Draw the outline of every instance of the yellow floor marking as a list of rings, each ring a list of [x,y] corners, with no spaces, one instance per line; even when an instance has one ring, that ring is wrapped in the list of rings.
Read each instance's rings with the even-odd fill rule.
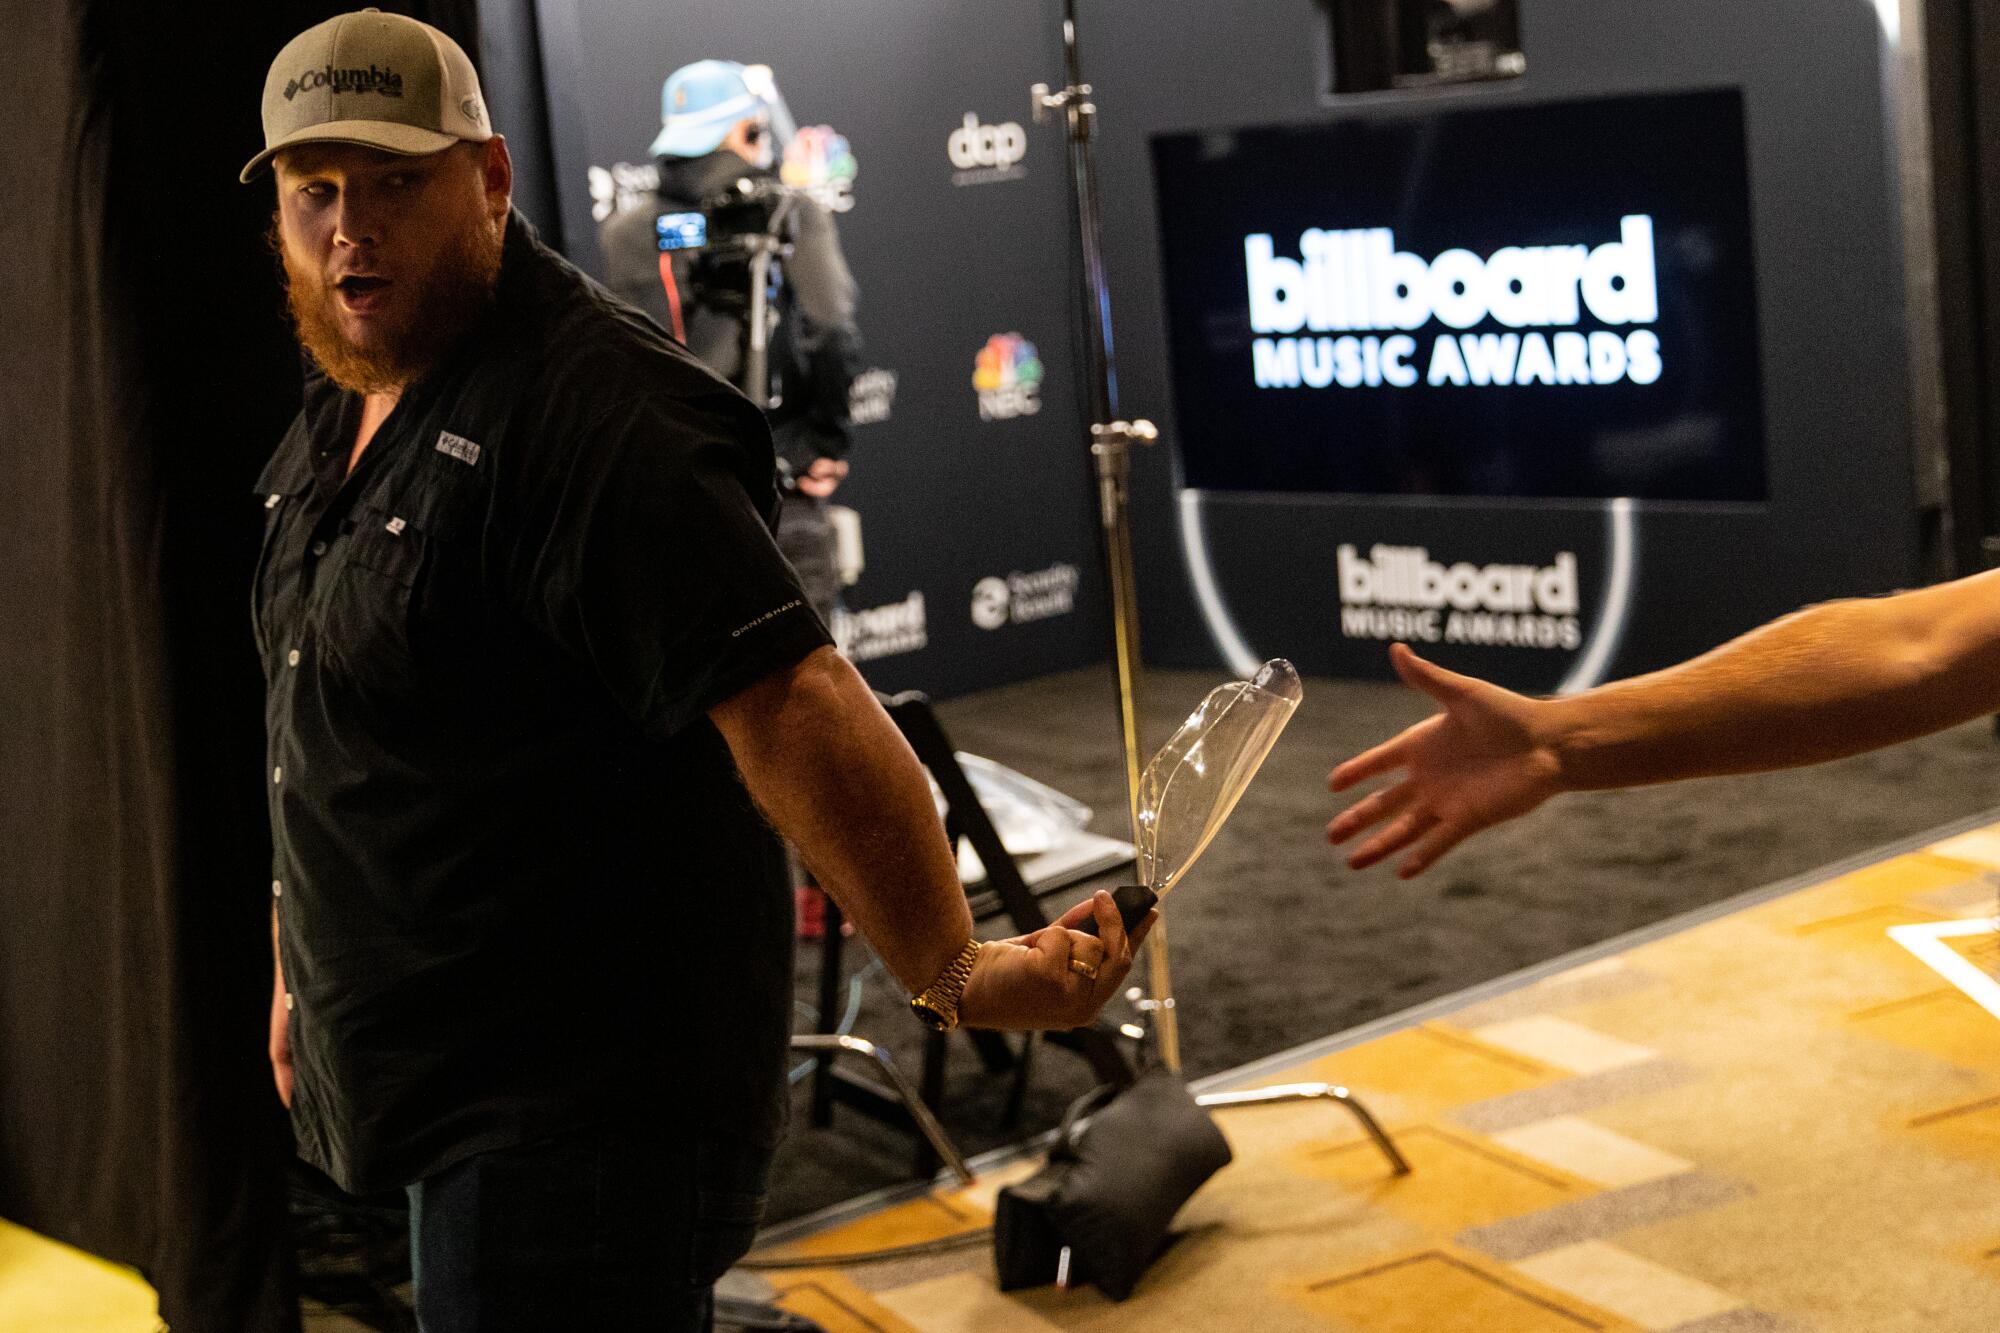
[[[1856,1032],[1923,1052],[1946,1062],[1968,1069],[2000,1069],[2000,1022],[1958,989],[1937,989],[1858,1011],[1851,1017]]]
[[[990,1274],[962,1272],[914,1284],[879,1296],[882,1304],[914,1321],[920,1319],[923,1333],[1042,1333],[1054,1333],[1057,1327],[1032,1311],[1020,1298],[999,1292]],[[1078,1291],[1070,1299],[1101,1305],[1101,1299]]]
[[[1395,1257],[1357,1271],[1308,1283],[1296,1297],[1321,1317],[1336,1321],[1339,1328],[1379,1333],[1605,1333],[1633,1329],[1628,1322],[1479,1256],[1441,1246]]]
[[[808,1255],[834,1254],[922,1243],[986,1226],[991,1218],[984,1212],[941,1195],[930,1195],[909,1201],[855,1221],[833,1231],[803,1239],[784,1252]]]
[[[1906,1127],[1951,1153],[2000,1167],[2000,1096],[1990,1095],[1956,1105],[1940,1108],[1909,1119]]]
[[[1340,1183],[1357,1192],[1370,1207],[1378,1207],[1435,1235],[1445,1235],[1552,1207],[1597,1193],[1599,1187],[1570,1173],[1519,1155],[1477,1137],[1430,1124],[1391,1129],[1396,1142],[1414,1170],[1408,1176],[1387,1176],[1373,1143],[1362,1141],[1298,1153],[1294,1158],[1303,1173]]]
[[[776,1303],[782,1308],[815,1321],[829,1333],[920,1333],[916,1327],[906,1322],[847,1277],[833,1270],[812,1270],[791,1275],[784,1279]]]
[[[1901,907],[1910,897],[1960,884],[1982,869],[1966,862],[1914,853],[1862,868],[1838,878],[1751,908],[1745,917],[1782,928],[1796,930],[1820,920],[1850,915],[1872,907]]]
[[[1444,1024],[1426,1024],[1321,1058],[1266,1082],[1324,1081],[1349,1086],[1381,1115],[1385,1109],[1370,1099],[1379,1092],[1389,1091],[1400,1114],[1414,1119],[1432,1117],[1450,1108],[1543,1085],[1569,1076],[1567,1071],[1482,1042],[1464,1031]]]
[[[2000,980],[1991,972],[1992,944],[1999,921],[1989,918],[1897,925],[1886,932],[1897,943],[1968,996],[1976,1004],[1996,1018],[2000,1018]]]

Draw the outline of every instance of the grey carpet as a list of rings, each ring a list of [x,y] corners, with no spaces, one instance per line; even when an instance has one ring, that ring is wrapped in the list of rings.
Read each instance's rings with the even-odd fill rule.
[[[1221,1070],[1461,989],[1688,910],[2000,805],[2000,749],[1986,720],[1886,751],[1808,770],[1561,798],[1526,818],[1467,843],[1418,881],[1400,882],[1386,866],[1354,874],[1323,838],[1335,801],[1324,789],[1329,767],[1427,714],[1427,702],[1393,685],[1311,680],[1298,715],[1228,826],[1168,904],[1185,1070],[1193,1077]],[[1098,811],[1095,830],[1123,837],[1123,777],[1109,668],[1049,677],[940,704],[939,713],[958,748],[989,756],[1079,797]],[[776,1164],[773,1222],[910,1178],[909,1139],[843,1110],[829,1130],[809,1127],[801,1088],[793,1129]],[[1052,1127],[1066,1102],[1092,1082],[1080,1061],[1058,1050],[1040,1052],[1023,1122],[1011,1130],[1000,1123],[1006,1080],[985,1074],[968,1046],[955,1037],[942,1119],[968,1155]],[[1161,672],[1147,676],[1144,712],[1147,745],[1159,745],[1222,673]],[[892,987],[871,981],[855,1031],[891,1047],[915,1073],[920,1035]],[[811,1003],[817,953],[801,946],[797,995]]]

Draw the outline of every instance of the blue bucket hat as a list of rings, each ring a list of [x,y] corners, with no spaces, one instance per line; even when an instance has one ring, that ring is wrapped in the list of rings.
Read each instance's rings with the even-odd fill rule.
[[[716,150],[734,125],[745,119],[760,116],[770,119],[781,142],[789,137],[790,123],[766,68],[751,69],[734,61],[703,60],[678,68],[665,80],[662,90],[662,130],[649,149],[654,156],[699,157]]]

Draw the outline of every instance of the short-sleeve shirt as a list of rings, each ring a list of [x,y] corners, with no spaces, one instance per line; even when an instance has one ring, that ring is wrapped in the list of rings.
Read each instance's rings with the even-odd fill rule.
[[[776,502],[769,430],[748,400],[542,244],[518,213],[509,219],[495,306],[446,362],[406,391],[347,477],[361,399],[313,376],[300,414],[256,485],[267,518],[252,606],[267,685],[268,786],[281,962],[293,1003],[294,1127],[302,1155],[350,1191],[372,1192],[411,1183],[466,1157],[621,1115],[728,1130],[770,1144],[782,1129],[784,1047],[790,1024],[790,907],[781,849],[750,801],[706,709],[830,642],[769,535]]]

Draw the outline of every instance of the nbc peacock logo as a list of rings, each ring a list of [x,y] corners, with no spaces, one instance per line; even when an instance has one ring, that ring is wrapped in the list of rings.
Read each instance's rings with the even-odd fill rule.
[[[858,163],[848,139],[827,125],[799,128],[787,146],[780,169],[781,180],[788,186],[810,193],[826,208],[834,212],[846,212],[854,207],[853,183],[858,173]]]
[[[1016,333],[993,335],[976,357],[973,384],[978,396],[980,418],[984,421],[1004,420],[1038,413],[1040,408],[1039,389],[1045,373],[1035,345]]]

